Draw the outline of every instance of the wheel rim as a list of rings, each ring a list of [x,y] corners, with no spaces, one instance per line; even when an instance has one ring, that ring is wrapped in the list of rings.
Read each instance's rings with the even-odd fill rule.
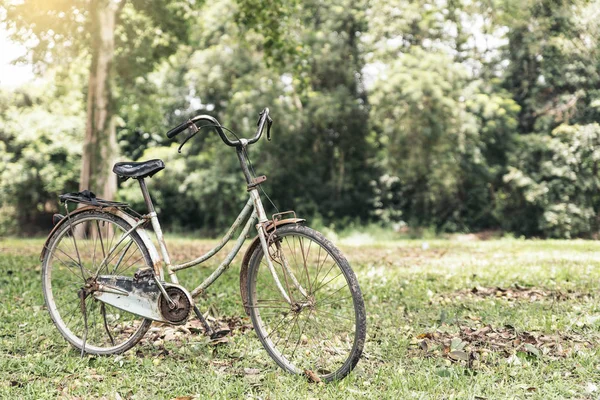
[[[304,373],[308,370],[315,373],[325,380],[333,379],[349,367],[356,344],[358,318],[355,301],[350,285],[349,270],[342,268],[341,263],[345,262],[309,236],[296,232],[282,234],[270,242],[269,250],[278,262],[273,263],[280,281],[293,302],[292,307],[287,303],[277,288],[264,256],[260,252],[260,264],[253,277],[254,288],[250,290],[250,302],[257,332],[263,343],[271,350],[271,354],[280,366],[294,373]],[[305,291],[306,297],[294,284],[292,276],[284,272],[284,258],[287,262],[290,270]]]
[[[143,318],[103,303],[95,299],[91,290],[85,286],[93,282],[94,276],[111,274],[132,277],[138,268],[148,266],[148,258],[136,240],[131,236],[118,243],[128,230],[108,217],[94,216],[73,219],[70,225],[59,233],[48,252],[44,272],[44,292],[50,314],[62,335],[77,348],[83,349],[85,340],[85,351],[91,353],[113,353],[127,349],[130,342],[138,340],[138,335],[146,330],[151,322]],[[87,335],[81,297],[85,299],[85,313],[87,317]]]

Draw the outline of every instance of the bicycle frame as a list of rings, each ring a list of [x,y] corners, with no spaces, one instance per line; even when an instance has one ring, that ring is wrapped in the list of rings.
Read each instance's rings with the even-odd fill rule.
[[[223,274],[240,250],[252,226],[255,225],[265,258],[268,267],[275,281],[277,287],[286,301],[291,304],[292,302],[275,271],[268,249],[266,225],[269,221],[267,217],[257,188],[257,184],[252,181],[243,152],[245,147],[239,146],[236,151],[248,185],[249,198],[244,207],[232,225],[216,246],[204,254],[193,260],[177,265],[171,265],[170,257],[161,227],[144,179],[139,179],[140,188],[149,212],[147,216],[151,222],[159,247],[165,265],[157,271],[155,265],[155,273],[163,279],[165,269],[172,283],[179,284],[176,272],[185,269],[201,264],[219,252],[232,238],[235,232],[246,219],[246,222],[232,249],[220,265],[197,287],[191,291],[192,297],[196,297],[203,292]],[[283,266],[285,273],[290,276],[292,282],[301,293],[306,293],[284,260]]]
[[[175,272],[201,264],[219,252],[233,237],[236,230],[246,221],[232,249],[223,261],[200,285],[190,292],[191,297],[196,297],[202,293],[226,271],[241,248],[253,224],[257,230],[259,242],[265,255],[266,263],[282,296],[290,304],[293,303],[278,277],[272,262],[268,246],[267,226],[271,223],[267,217],[258,190],[259,180],[253,180],[249,172],[244,155],[245,143],[236,147],[238,158],[248,185],[249,198],[234,222],[214,248],[195,259],[181,264],[172,265],[160,223],[145,182],[143,178],[137,179],[149,213],[137,219],[117,207],[101,208],[122,218],[130,224],[131,228],[120,237],[101,262],[96,275],[98,275],[101,266],[108,261],[121,243],[134,232],[137,232],[147,248],[153,263],[153,269],[159,289],[169,302],[171,300],[160,281],[165,279],[165,269],[172,284],[180,285]],[[289,276],[293,284],[300,292],[306,296],[306,292],[292,272],[284,258],[281,264],[284,276]],[[143,227],[149,220],[151,224],[158,242],[163,264],[156,248]],[[67,212],[67,216],[56,224],[53,231],[57,229],[62,223],[69,223],[71,215],[91,209],[98,208],[96,205],[79,208],[71,213]],[[48,240],[42,249],[41,260],[48,249]],[[120,258],[113,270],[117,269],[123,257]],[[128,243],[125,247],[126,250],[132,243]],[[273,227],[277,226],[277,222],[273,221]],[[48,239],[52,236],[52,231]]]

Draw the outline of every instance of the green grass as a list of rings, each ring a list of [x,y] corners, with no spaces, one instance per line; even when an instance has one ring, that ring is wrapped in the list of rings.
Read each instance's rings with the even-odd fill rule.
[[[5,240],[0,242],[0,398],[125,398],[148,399],[193,396],[200,398],[396,398],[438,399],[515,398],[549,399],[556,398],[597,398],[600,394],[600,303],[598,293],[600,273],[600,245],[591,241],[528,241],[504,239],[488,241],[417,240],[372,242],[367,236],[351,236],[340,240],[339,244],[356,272],[364,294],[368,317],[367,340],[364,356],[353,373],[339,383],[320,385],[283,373],[266,354],[252,330],[245,332],[236,331],[227,344],[212,346],[203,336],[187,335],[163,343],[146,340],[122,356],[81,358],[59,335],[44,307],[41,291],[39,254],[42,240]],[[487,326],[500,331],[509,325],[519,334],[545,335],[561,345],[562,355],[528,352],[520,344],[508,343],[507,351],[485,351],[486,342],[467,345],[464,351],[481,356],[469,367],[465,361],[453,361],[444,353],[442,340],[423,339],[425,332],[446,338],[458,337],[460,330]],[[237,257],[230,269],[210,290],[198,306],[220,317],[245,316],[239,296],[238,275],[241,256]],[[468,293],[471,288],[512,287],[516,284],[541,289],[535,298],[507,299],[501,292],[487,297]],[[169,241],[183,256],[199,255],[214,242],[183,239]],[[182,273],[181,281],[192,286],[210,273],[210,267]],[[422,351],[420,344],[428,340],[428,352]],[[258,369],[258,373],[247,374],[248,369]]]

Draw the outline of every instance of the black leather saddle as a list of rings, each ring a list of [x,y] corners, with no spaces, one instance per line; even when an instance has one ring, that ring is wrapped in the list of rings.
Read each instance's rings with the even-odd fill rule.
[[[143,179],[141,178],[151,177],[158,172],[165,168],[165,165],[163,161],[158,159],[141,162],[120,162],[115,164],[112,171],[118,176],[124,178]]]

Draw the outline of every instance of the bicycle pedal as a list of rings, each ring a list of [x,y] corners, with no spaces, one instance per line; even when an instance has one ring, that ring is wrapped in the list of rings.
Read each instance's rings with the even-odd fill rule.
[[[231,331],[229,328],[219,328],[221,329],[214,331],[213,329],[213,332],[210,336],[211,340],[215,340],[219,339],[228,335]]]

